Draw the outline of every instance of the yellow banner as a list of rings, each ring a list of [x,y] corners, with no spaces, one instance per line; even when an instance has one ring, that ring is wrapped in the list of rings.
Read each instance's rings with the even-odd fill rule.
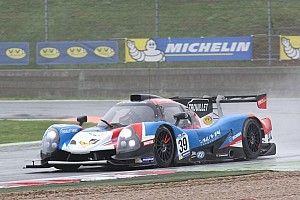
[[[295,60],[300,59],[300,36],[280,36],[280,60]]]

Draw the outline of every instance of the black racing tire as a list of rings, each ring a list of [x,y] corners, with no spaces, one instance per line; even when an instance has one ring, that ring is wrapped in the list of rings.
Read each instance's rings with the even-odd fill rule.
[[[80,166],[81,165],[54,165],[55,168],[61,170],[65,172],[73,172],[77,171]]]
[[[156,133],[154,145],[154,156],[158,167],[169,167],[173,165],[175,153],[175,140],[173,135],[169,129],[164,126],[161,126],[157,131]]]
[[[256,159],[259,155],[261,151],[262,145],[262,131],[261,126],[257,120],[250,118],[248,118],[245,122],[244,124],[242,138],[243,149],[246,156],[246,159],[249,160]]]

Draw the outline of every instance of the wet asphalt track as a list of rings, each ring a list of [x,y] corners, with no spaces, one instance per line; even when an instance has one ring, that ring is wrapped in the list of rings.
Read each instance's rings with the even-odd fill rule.
[[[46,100],[42,101],[36,100],[25,101],[21,100],[19,101],[0,101],[0,119],[53,119],[68,118],[75,117],[83,115],[92,115],[96,116],[98,115],[102,115],[112,106],[119,101],[113,100],[109,101],[105,100],[89,100],[85,101],[77,100]]]
[[[265,111],[257,109],[255,104],[227,104],[222,107],[225,114],[232,113],[251,112],[255,113],[259,116],[271,116],[273,124],[273,136],[274,140],[277,145],[277,156],[263,157],[253,161],[231,162],[214,164],[198,165],[171,168],[177,171],[198,171],[221,170],[247,170],[252,169],[287,170],[296,170],[300,171],[300,133],[299,129],[300,123],[300,99],[269,99],[269,109]],[[78,176],[90,176],[95,177],[108,176],[115,173],[107,171],[101,167],[97,168],[81,169],[75,173],[65,173],[52,168],[48,169],[22,169],[22,167],[32,159],[37,159],[39,151],[39,143],[31,144],[7,146],[0,145],[0,182],[21,180]],[[108,108],[116,102],[108,101],[30,101],[0,101],[0,118],[4,119],[21,118],[56,118],[75,117],[79,115],[102,115]]]

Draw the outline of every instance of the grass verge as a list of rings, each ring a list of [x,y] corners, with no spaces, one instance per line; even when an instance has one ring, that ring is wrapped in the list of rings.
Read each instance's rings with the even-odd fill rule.
[[[28,121],[10,120],[0,120],[0,144],[10,143],[23,142],[36,141],[41,140],[43,135],[45,131],[50,125],[55,124],[66,124],[75,123],[73,122],[60,121],[48,120]],[[96,124],[92,123],[84,123],[84,128],[93,126]]]
[[[201,171],[179,172],[174,174],[160,175],[156,175],[140,177],[129,178],[119,179],[107,180],[88,182],[73,183],[59,184],[53,184],[41,186],[37,186],[23,187],[4,189],[0,189],[0,193],[23,192],[46,191],[55,191],[72,190],[88,188],[103,188],[113,186],[118,186],[139,185],[150,184],[163,183],[178,182],[199,179],[203,179],[220,177],[235,176],[240,176],[253,174],[265,172],[266,171],[254,170],[248,170],[246,171]]]

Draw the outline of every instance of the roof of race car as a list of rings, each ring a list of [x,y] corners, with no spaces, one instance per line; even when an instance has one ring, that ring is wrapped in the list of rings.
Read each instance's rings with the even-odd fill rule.
[[[115,105],[122,106],[133,106],[144,105],[159,106],[168,104],[172,104],[181,105],[185,107],[186,106],[178,102],[171,99],[165,98],[159,96],[146,94],[138,94],[136,95],[132,95],[130,96],[130,100],[126,100],[118,103]]]
[[[179,104],[179,103],[170,99],[160,98],[157,98],[153,99],[148,99],[140,101],[123,101],[117,104],[120,105],[132,105],[149,104],[157,105],[170,104]]]
[[[154,98],[156,99],[150,99],[149,101],[153,103],[154,104],[158,105],[165,104],[173,103],[178,104],[178,103],[170,99],[158,98]]]

